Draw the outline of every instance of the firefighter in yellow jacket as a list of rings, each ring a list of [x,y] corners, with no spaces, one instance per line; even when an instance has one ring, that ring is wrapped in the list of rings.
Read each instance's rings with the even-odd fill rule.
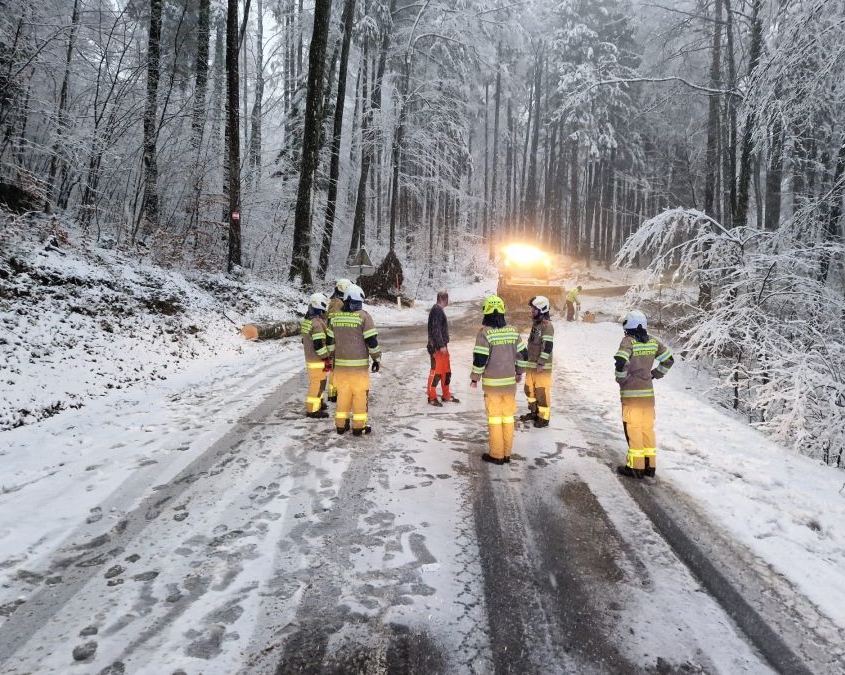
[[[484,392],[489,434],[489,452],[481,454],[483,461],[499,465],[509,463],[513,444],[516,407],[516,389],[527,364],[528,351],[517,330],[506,323],[504,302],[499,296],[491,295],[484,301],[482,327],[478,333],[473,351],[473,365],[471,375],[471,388],[476,389],[480,379]]]
[[[327,320],[342,310],[344,292],[353,284],[350,280],[345,278],[341,278],[336,281],[334,290],[328,302],[327,316]],[[330,374],[327,381],[328,401],[332,402],[336,402],[337,398],[337,391],[333,381],[333,376]]]
[[[327,345],[325,314],[328,307],[328,297],[322,293],[315,293],[309,297],[308,309],[300,324],[300,329],[305,357],[308,380],[308,390],[305,404],[306,414],[308,418],[328,418],[328,413],[324,411],[325,405],[322,396],[325,389],[327,375],[331,368],[331,362]]]
[[[554,327],[550,320],[550,302],[546,296],[535,296],[529,302],[532,314],[532,326],[527,344],[528,354],[524,390],[528,402],[529,412],[519,418],[523,421],[532,421],[534,426],[538,428],[548,427],[550,417],[552,374],[552,352],[554,340]]]
[[[367,401],[370,383],[369,368],[372,359],[372,372],[379,372],[381,353],[377,338],[377,330],[371,317],[363,308],[364,292],[359,286],[352,284],[345,290],[342,310],[330,317],[328,328],[329,348],[333,350],[334,356],[333,380],[337,390],[337,404],[335,419],[337,434],[344,434],[350,427],[350,419],[353,435],[359,436],[371,433],[371,427],[368,423],[368,408]]]
[[[670,349],[655,338],[647,335],[647,318],[640,310],[633,310],[626,315],[623,322],[625,335],[615,355],[615,376],[620,388],[623,426],[629,448],[625,465],[617,468],[619,474],[635,478],[654,477],[656,470],[656,441],[654,429],[655,407],[653,380],[662,378],[674,364],[674,358]]]

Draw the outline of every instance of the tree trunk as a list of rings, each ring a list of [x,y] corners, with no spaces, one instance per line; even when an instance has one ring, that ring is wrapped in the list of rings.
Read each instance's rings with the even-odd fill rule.
[[[484,210],[482,225],[482,241],[490,245],[491,256],[492,254],[492,243],[488,235],[489,215],[489,83],[485,82],[484,121]]]
[[[340,167],[340,150],[341,144],[348,62],[356,0],[345,0],[342,18],[342,42],[339,65],[338,82],[331,149],[331,156],[327,204],[324,230],[318,266],[318,277],[323,278],[328,267],[329,257],[334,227]]]
[[[574,138],[571,142],[571,149],[569,155],[570,165],[569,214],[568,233],[569,231],[568,243],[568,253],[573,254],[578,253],[580,248],[578,239],[580,231],[579,216],[580,212],[579,197],[579,181],[580,171],[578,145],[578,140]]]
[[[315,4],[313,33],[309,51],[309,66],[304,123],[302,158],[295,213],[293,253],[289,275],[291,281],[299,277],[305,287],[310,287],[312,283],[310,260],[311,214],[311,201],[315,174],[319,156],[319,140],[323,114],[322,107],[322,90],[331,8],[331,0],[316,0]]]
[[[720,165],[718,149],[719,140],[720,108],[718,95],[712,92],[709,96],[709,107],[707,129],[706,164],[704,207],[704,211],[712,216],[717,217],[716,189]],[[722,0],[715,0],[715,8],[710,75],[710,88],[715,89],[721,89],[721,42],[722,20]]]
[[[57,116],[56,138],[52,147],[48,177],[46,189],[47,199],[44,209],[50,211],[55,200],[56,177],[61,163],[60,154],[62,150],[62,139],[67,126],[67,104],[71,65],[73,52],[79,21],[79,0],[74,0],[71,19],[71,26],[66,53],[65,64],[60,94]]]
[[[765,229],[771,231],[776,230],[780,224],[781,206],[781,187],[783,175],[784,153],[784,147],[783,128],[779,120],[775,119],[772,125],[772,131],[769,143],[769,154],[765,185]]]
[[[727,122],[725,129],[726,141],[725,146],[726,150],[723,161],[723,171],[726,196],[725,217],[733,219],[737,211],[737,148],[738,142],[736,101],[732,93],[725,96],[725,111]],[[736,70],[734,46],[733,13],[731,9],[730,0],[724,0],[726,20],[725,28],[726,34],[726,55],[728,75],[727,87],[732,92],[736,86]]]
[[[256,13],[256,63],[254,100],[251,115],[251,128],[249,152],[250,186],[253,190],[257,190],[260,184],[261,175],[262,141],[262,114],[264,86],[263,39],[263,0],[257,0]]]
[[[240,140],[239,117],[238,24],[238,0],[228,0],[226,43],[227,103],[228,179],[228,246],[227,269],[230,273],[236,266],[241,266],[240,177]]]
[[[143,121],[143,162],[145,174],[145,191],[143,215],[144,222],[141,228],[141,238],[142,242],[159,224],[159,209],[157,187],[158,172],[157,166],[157,99],[160,68],[160,45],[162,10],[162,0],[150,0],[150,19],[148,41],[147,88],[146,106]]]
[[[193,196],[189,223],[185,237],[191,231],[195,229],[200,221],[201,199],[203,187],[202,175],[204,171],[202,159],[203,155],[202,150],[204,130],[206,122],[206,100],[208,77],[208,65],[210,41],[210,0],[200,0],[199,4],[197,53],[195,67],[195,83],[191,131],[191,148],[194,163],[192,180]]]
[[[407,52],[405,58],[405,70],[402,88],[399,95],[399,111],[392,149],[392,190],[390,206],[389,241],[389,251],[394,253],[395,245],[396,222],[399,192],[399,179],[400,175],[399,166],[409,92],[411,69],[411,53]]]
[[[495,239],[494,231],[498,229],[498,223],[496,203],[498,180],[499,152],[499,134],[500,112],[501,90],[501,67],[497,67],[496,85],[496,89],[494,97],[494,118],[493,141],[493,160],[492,175],[490,197],[490,240],[492,244]]]
[[[737,189],[735,207],[733,213],[733,220],[735,225],[745,225],[747,220],[751,177],[751,155],[753,148],[753,132],[757,121],[753,111],[746,116],[739,166],[739,183]],[[751,26],[751,39],[749,55],[748,77],[752,77],[759,62],[762,44],[762,22],[759,15],[762,0],[753,0]],[[758,222],[756,226],[760,227],[762,223]]]

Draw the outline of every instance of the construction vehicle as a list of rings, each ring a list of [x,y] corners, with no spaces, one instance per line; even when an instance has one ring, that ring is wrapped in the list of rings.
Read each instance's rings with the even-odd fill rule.
[[[499,262],[499,276],[497,293],[504,301],[509,311],[524,308],[532,297],[539,295],[547,296],[553,308],[562,309],[565,303],[562,282],[558,280],[552,256],[534,246],[518,243],[512,243],[501,248]]]

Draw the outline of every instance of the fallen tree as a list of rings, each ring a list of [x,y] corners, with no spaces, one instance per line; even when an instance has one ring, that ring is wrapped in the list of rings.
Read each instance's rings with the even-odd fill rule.
[[[300,334],[300,325],[298,321],[278,321],[256,324],[247,324],[242,327],[241,334],[246,340],[260,340],[277,339]]]

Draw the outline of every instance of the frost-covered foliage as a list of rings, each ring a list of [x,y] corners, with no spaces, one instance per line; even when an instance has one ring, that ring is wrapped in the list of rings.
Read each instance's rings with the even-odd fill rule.
[[[811,244],[798,232],[785,228],[773,232],[749,227],[726,228],[698,210],[669,210],[645,222],[622,247],[616,263],[629,265],[639,257],[649,261],[642,283],[632,291],[632,297],[641,300],[651,296],[655,282],[686,286],[690,291],[665,312],[674,317],[670,325],[678,332],[678,347],[689,359],[704,360],[715,365],[723,386],[732,392],[735,407],[747,411],[756,425],[778,438],[788,440],[803,453],[840,466],[845,442],[845,303],[842,268],[827,272],[831,260],[845,260],[843,243]]]

